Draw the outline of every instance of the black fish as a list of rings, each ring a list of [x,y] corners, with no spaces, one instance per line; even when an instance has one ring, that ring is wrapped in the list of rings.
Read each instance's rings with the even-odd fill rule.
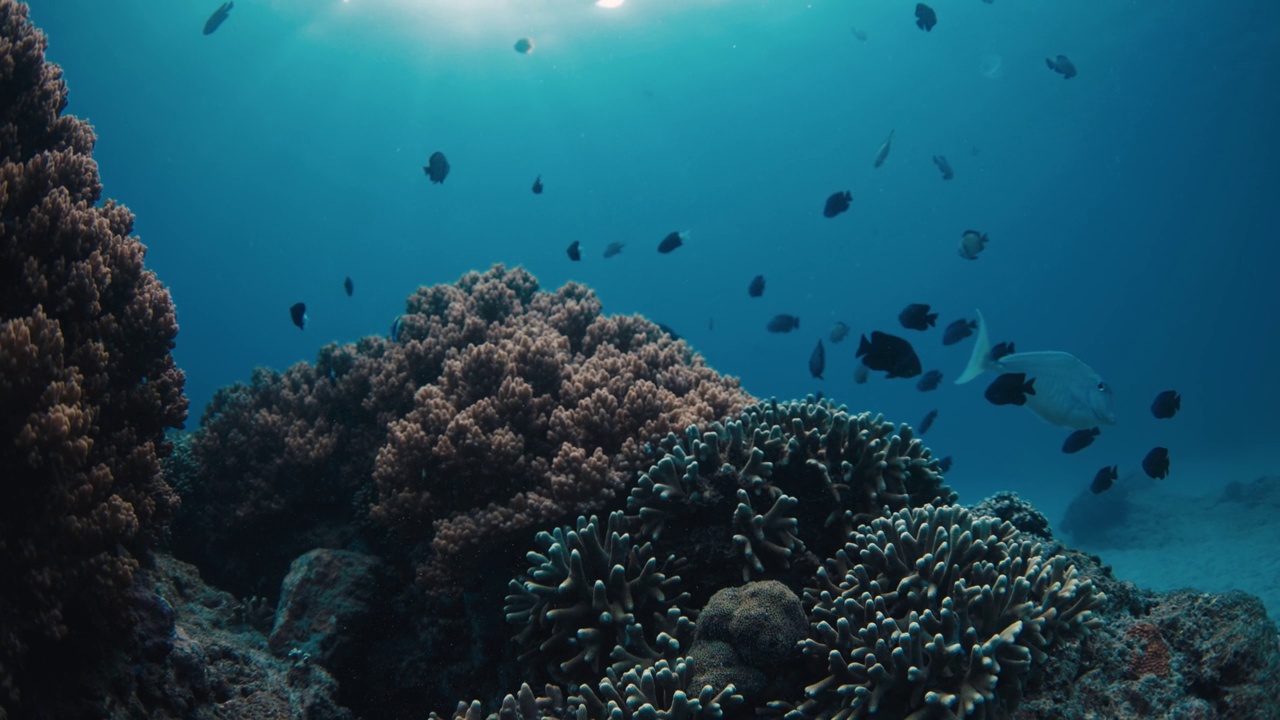
[[[673,329],[669,326],[665,324],[661,323],[655,323],[662,331],[671,336],[672,340],[677,341],[682,339],[680,335]]]
[[[953,460],[951,456],[946,456],[939,460],[938,463],[939,471],[943,473],[949,472],[953,465]]]
[[[1076,76],[1077,72],[1076,68],[1070,59],[1063,55],[1058,55],[1056,59],[1046,59],[1047,66],[1052,70],[1062,75],[1066,79],[1070,79]]]
[[[580,246],[580,242],[575,240],[571,244],[567,249],[567,253],[570,260],[575,262],[580,261],[581,257]]]
[[[446,158],[442,152],[437,151],[430,156],[428,165],[423,167],[424,172],[430,179],[432,183],[442,184],[446,178],[450,170],[450,165]]]
[[[809,369],[812,376],[818,379],[823,379],[822,375],[825,369],[825,351],[823,343],[819,339],[809,359]]]
[[[847,191],[840,191],[829,196],[826,201],[823,212],[823,216],[827,218],[833,218],[849,209],[852,198],[851,192]]]
[[[953,322],[946,327],[944,331],[943,342],[944,346],[948,346],[953,345],[972,335],[973,331],[977,329],[978,324],[976,320],[972,320],[960,319]]]
[[[923,3],[917,3],[915,10],[916,24],[918,28],[930,32],[937,22],[937,17],[935,11],[930,7]]]
[[[903,327],[920,331],[924,331],[935,325],[938,313],[930,313],[930,305],[914,303],[907,306],[899,315],[899,320]]]
[[[860,365],[855,369],[854,378],[855,383],[859,385],[864,384],[869,380],[869,369],[864,365]]]
[[[1152,404],[1151,411],[1155,418],[1160,419],[1168,419],[1173,417],[1180,409],[1180,396],[1175,390],[1167,390],[1158,394]]]
[[[299,302],[291,306],[290,310],[290,314],[293,324],[303,330],[307,319],[306,312],[306,307],[305,303]]]
[[[778,314],[771,319],[767,324],[767,330],[772,333],[787,333],[799,328],[800,322],[798,317],[788,314]]]
[[[532,192],[535,194],[542,194],[543,190],[543,185],[539,176],[536,177],[535,181],[532,186]]]
[[[611,242],[605,249],[603,255],[604,258],[610,258],[621,253],[626,243],[618,242]]]
[[[945,156],[936,155],[932,158],[934,163],[941,172],[944,180],[951,180],[954,176],[953,171]]]
[[[937,389],[942,379],[943,375],[941,371],[935,370],[929,370],[917,383],[917,389],[921,392],[929,392]]]
[[[1088,429],[1083,429],[1072,432],[1066,439],[1062,447],[1062,453],[1071,454],[1080,451],[1092,444],[1094,440],[1100,433],[1100,428],[1095,427]]]
[[[873,330],[870,342],[865,335],[861,337],[860,344],[855,356],[862,358],[862,363],[871,370],[884,371],[887,378],[910,378],[920,375],[922,371],[920,360],[910,342],[900,337]]]
[[[757,275],[749,282],[748,293],[749,297],[757,298],[762,296],[765,288],[765,279],[763,275]]]
[[[985,393],[986,399],[995,405],[1025,405],[1027,395],[1035,395],[1034,378],[1028,379],[1025,373],[1005,373],[996,378],[988,387]]]
[[[997,361],[1006,356],[1014,354],[1016,351],[1014,342],[1001,342],[992,347],[988,355],[992,361]]]
[[[534,49],[534,42],[529,38],[519,38],[513,46],[516,52],[523,54],[531,54]]]
[[[1097,472],[1091,484],[1090,489],[1094,494],[1099,494],[1111,488],[1113,484],[1118,478],[1118,466],[1105,466]]]
[[[343,286],[346,293],[349,297],[353,295],[354,287],[352,279],[349,276],[345,278]]]
[[[1163,479],[1168,475],[1170,468],[1169,452],[1167,448],[1157,446],[1150,451],[1142,462],[1142,467],[1145,473],[1150,477],[1154,479]]]
[[[233,2],[225,2],[213,12],[204,25],[203,34],[209,35],[216,31],[219,27],[227,18],[231,9],[233,8]]]
[[[674,231],[666,236],[661,242],[658,247],[658,252],[664,254],[669,253],[683,245],[683,237],[682,233]]]
[[[918,434],[923,435],[931,428],[938,414],[937,409],[931,409],[924,417],[917,429]]]

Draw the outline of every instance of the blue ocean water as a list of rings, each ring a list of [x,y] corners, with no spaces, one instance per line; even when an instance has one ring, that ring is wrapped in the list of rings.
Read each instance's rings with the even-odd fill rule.
[[[87,0],[33,0],[31,18],[50,35],[48,58],[62,65],[71,90],[69,111],[93,122],[106,194],[133,209],[150,265],[173,292],[181,328],[176,355],[187,374],[193,427],[216,388],[249,377],[252,368],[311,360],[322,345],[385,332],[412,290],[500,262],[528,267],[548,289],[573,279],[592,286],[612,313],[639,312],[675,328],[720,371],[738,376],[756,396],[795,397],[812,392],[913,425],[937,407],[927,444],[956,462],[947,480],[971,503],[1000,488],[1019,491],[1055,518],[1103,464],[1131,473],[1154,444],[1171,448],[1171,486],[1200,493],[1277,468],[1280,333],[1276,332],[1280,167],[1280,6],[1253,0],[1223,8],[1209,3],[938,1],[938,25],[928,34],[915,27],[911,2],[708,0],[629,0],[616,10],[570,0],[237,0],[227,22],[209,37],[200,30],[218,2],[110,3]],[[982,309],[995,340],[1015,340],[1019,350],[1067,350],[1095,368],[1115,389],[1119,422],[1080,455],[1059,452],[1066,430],[1047,425],[1022,409],[989,405],[981,382],[953,386],[970,346],[942,347],[941,327]],[[939,391],[920,394],[911,379],[853,384],[857,335],[880,329],[913,339],[926,367],[946,373]],[[828,343],[825,381],[808,376],[809,351],[840,320],[854,330],[843,344]],[[900,330],[896,315],[912,302],[930,303],[942,316],[927,335]],[[975,263],[957,257],[959,234],[970,227],[991,234],[986,253]],[[1157,392],[1180,390],[1183,410],[1174,420],[1156,421],[1147,409]],[[430,185],[420,167],[439,149],[453,168],[444,185]],[[850,211],[832,220],[820,214],[826,195],[845,188],[854,194]],[[786,336],[764,332],[766,320],[781,311],[801,317],[801,329]],[[1067,81],[1044,66],[1057,53],[1070,56],[1080,75]],[[666,256],[654,248],[672,230],[690,231],[687,245]],[[290,325],[288,307],[301,300],[309,307],[305,332]],[[937,153],[950,159],[956,179],[945,183],[930,160]],[[764,298],[747,298],[747,282],[759,272],[768,278]],[[871,160],[891,130],[893,149],[880,169]],[[627,243],[622,255],[605,261],[600,252],[613,240]],[[564,249],[577,239],[583,262],[570,263]],[[535,41],[531,55],[512,50],[521,36]],[[529,192],[539,174],[547,191]]]

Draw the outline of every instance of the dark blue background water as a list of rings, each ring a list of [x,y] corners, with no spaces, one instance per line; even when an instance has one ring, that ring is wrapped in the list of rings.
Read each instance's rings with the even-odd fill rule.
[[[941,412],[927,442],[957,462],[949,479],[968,502],[1001,488],[1016,489],[1055,513],[1106,463],[1131,472],[1154,443],[1171,447],[1174,485],[1213,487],[1275,468],[1280,340],[1276,330],[1280,99],[1276,3],[1176,2],[937,0],[939,23],[929,34],[914,27],[913,2],[630,1],[617,11],[586,2],[239,0],[224,26],[207,38],[200,27],[218,3],[35,0],[32,12],[71,88],[70,111],[94,122],[106,194],[135,210],[150,264],[174,293],[181,329],[176,357],[187,372],[194,422],[216,387],[247,378],[255,364],[277,367],[312,358],[322,344],[385,332],[412,290],[500,262],[528,267],[548,289],[574,279],[596,288],[610,313],[640,312],[676,328],[722,372],[738,375],[756,396],[792,397],[819,390],[844,403],[914,424],[933,406]],[[1074,353],[1114,385],[1120,421],[1080,456],[1058,452],[1065,434],[1018,408],[992,408],[982,399],[983,382],[953,387],[970,346],[941,347],[941,326],[981,307],[996,341]],[[926,364],[948,374],[940,391],[921,395],[910,380],[852,383],[857,333],[897,328],[897,312],[909,302],[928,302],[942,313],[937,331],[911,334]],[[808,353],[838,319],[855,329],[845,344],[829,345],[826,381],[807,376]],[[1182,414],[1159,423],[1147,411],[1154,394],[1170,387],[1183,392]],[[966,227],[990,232],[991,244],[977,263],[957,257],[957,240]],[[445,185],[429,185],[420,168],[435,149],[446,152],[454,168]],[[819,213],[826,195],[844,188],[855,195],[851,212],[829,221]],[[768,335],[763,324],[779,311],[801,316],[800,332]],[[1044,67],[1045,56],[1071,56],[1080,75],[1067,82]],[[672,230],[691,230],[688,245],[665,257],[654,248]],[[290,325],[287,307],[301,299],[310,310],[305,332]],[[874,152],[891,129],[896,137],[886,165],[872,169]],[[765,297],[751,301],[744,289],[757,272],[769,279]],[[944,183],[929,159],[947,155],[957,176]],[[622,255],[605,262],[599,254],[611,240],[628,243]],[[571,265],[564,248],[581,240],[585,259]],[[528,57],[511,49],[521,35],[538,44]],[[545,195],[528,189],[541,173]]]

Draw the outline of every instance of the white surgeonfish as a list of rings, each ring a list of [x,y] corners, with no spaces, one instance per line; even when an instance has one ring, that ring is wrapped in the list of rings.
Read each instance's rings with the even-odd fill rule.
[[[1112,388],[1093,369],[1069,353],[1057,351],[1047,351],[1014,353],[993,361],[990,357],[990,343],[985,320],[979,310],[977,336],[967,367],[954,383],[963,385],[987,371],[999,373],[1024,373],[1028,379],[1034,378],[1035,395],[1027,395],[1026,407],[1051,424],[1076,429],[1087,429],[1103,424],[1110,425],[1116,422]]]

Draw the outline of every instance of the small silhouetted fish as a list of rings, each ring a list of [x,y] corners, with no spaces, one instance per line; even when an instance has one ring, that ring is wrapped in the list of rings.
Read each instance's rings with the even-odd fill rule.
[[[916,24],[918,28],[930,32],[937,22],[937,17],[935,11],[930,7],[923,3],[917,3],[915,10]]]
[[[1014,342],[1000,342],[993,346],[989,351],[988,356],[992,362],[996,362],[1005,357],[1016,353],[1016,346]]]
[[[851,27],[851,31],[854,36],[861,41],[865,42],[869,38],[866,32],[856,27]]]
[[[765,279],[763,275],[756,275],[750,282],[748,288],[748,296],[754,298],[762,297],[765,287]]]
[[[869,369],[864,365],[860,365],[856,367],[854,374],[854,382],[859,385],[864,384],[869,380]]]
[[[1168,419],[1173,417],[1180,409],[1180,396],[1175,390],[1167,390],[1158,394],[1152,404],[1151,411],[1155,418],[1160,419]]]
[[[543,185],[539,176],[536,177],[531,189],[534,194],[542,194],[543,190]]]
[[[301,329],[305,329],[305,324],[307,320],[305,303],[299,302],[291,306],[290,311],[290,315],[293,323]]]
[[[917,429],[918,435],[923,435],[928,432],[935,420],[938,414],[937,409],[931,409],[924,417]]]
[[[1076,68],[1070,59],[1063,55],[1059,55],[1054,59],[1046,59],[1047,66],[1052,70],[1062,75],[1066,79],[1070,79],[1076,76],[1077,72]]]
[[[1071,433],[1066,439],[1062,447],[1062,453],[1071,454],[1080,451],[1092,444],[1095,438],[1100,435],[1100,427],[1092,427],[1094,428],[1077,430]]]
[[[817,344],[811,354],[809,361],[809,369],[812,376],[818,379],[823,379],[823,373],[825,369],[825,350],[822,341],[818,340]]]
[[[972,260],[976,260],[985,247],[989,239],[987,233],[981,233],[975,230],[967,230],[963,233],[959,248],[959,253],[962,258]]]
[[[829,196],[826,201],[823,212],[823,216],[827,218],[833,218],[849,209],[852,198],[851,191],[839,191]]]
[[[943,473],[949,472],[953,465],[953,460],[951,456],[946,456],[939,460],[938,463],[939,471]]]
[[[850,329],[848,325],[842,321],[837,321],[829,333],[830,340],[834,343],[841,343],[849,333]]]
[[[1145,473],[1150,477],[1154,479],[1163,479],[1168,475],[1170,468],[1170,464],[1169,453],[1167,448],[1157,446],[1150,451],[1142,462],[1142,467]]]
[[[910,342],[900,337],[878,331],[872,331],[870,342],[865,335],[861,337],[860,344],[855,356],[862,358],[863,365],[873,370],[886,372],[886,378],[910,378],[920,375],[922,370],[919,358]]]
[[[534,42],[529,38],[519,38],[514,44],[515,51],[522,54],[531,54],[534,49]]]
[[[714,322],[714,318],[709,318],[708,323],[708,331],[713,331],[715,323]]]
[[[233,2],[225,2],[213,12],[204,25],[203,34],[209,35],[216,31],[219,27],[227,18],[231,9],[233,8]]]
[[[873,161],[873,167],[878,168],[882,166],[890,152],[894,131],[892,130],[882,144],[878,149]]]
[[[960,319],[953,322],[946,327],[944,331],[943,342],[944,346],[948,346],[953,345],[972,335],[977,326],[977,322],[972,320]]]
[[[947,180],[953,179],[954,175],[952,168],[945,157],[946,156],[936,155],[932,158],[934,163],[942,174],[942,179]]]
[[[349,276],[345,278],[343,285],[345,292],[349,297],[353,295],[354,285],[352,280]]]
[[[903,327],[920,331],[924,331],[935,325],[938,314],[930,312],[930,306],[926,304],[914,303],[909,305],[900,312],[899,319]]]
[[[665,324],[661,323],[655,323],[662,331],[671,336],[672,340],[676,340],[677,341],[682,339],[680,335],[673,329],[669,326]]]
[[[937,389],[943,377],[942,372],[937,370],[929,370],[917,383],[917,389],[921,392],[929,392]]]
[[[658,247],[658,252],[664,254],[669,253],[682,246],[686,233],[674,231],[666,236],[661,242]]]
[[[580,242],[575,240],[567,247],[567,254],[570,260],[576,262],[581,260]]]
[[[437,151],[432,154],[429,159],[428,165],[423,167],[424,172],[430,179],[432,183],[443,183],[450,170],[450,165],[446,158],[442,152]]]
[[[399,342],[402,328],[402,316],[397,316],[394,320],[390,329],[389,336],[392,342]]]
[[[767,330],[772,333],[787,333],[799,328],[800,324],[799,318],[793,315],[787,314],[778,314],[771,319],[767,324]]]
[[[623,242],[611,242],[606,247],[603,254],[603,258],[611,258],[621,253],[625,245]]]
[[[1027,400],[1027,395],[1035,395],[1034,385],[1035,379],[1028,379],[1025,373],[1006,373],[999,376],[990,384],[985,392],[986,399],[995,405],[1024,405]]]
[[[1097,472],[1090,486],[1090,490],[1095,494],[1099,494],[1111,488],[1113,484],[1118,478],[1118,466],[1105,466]]]

